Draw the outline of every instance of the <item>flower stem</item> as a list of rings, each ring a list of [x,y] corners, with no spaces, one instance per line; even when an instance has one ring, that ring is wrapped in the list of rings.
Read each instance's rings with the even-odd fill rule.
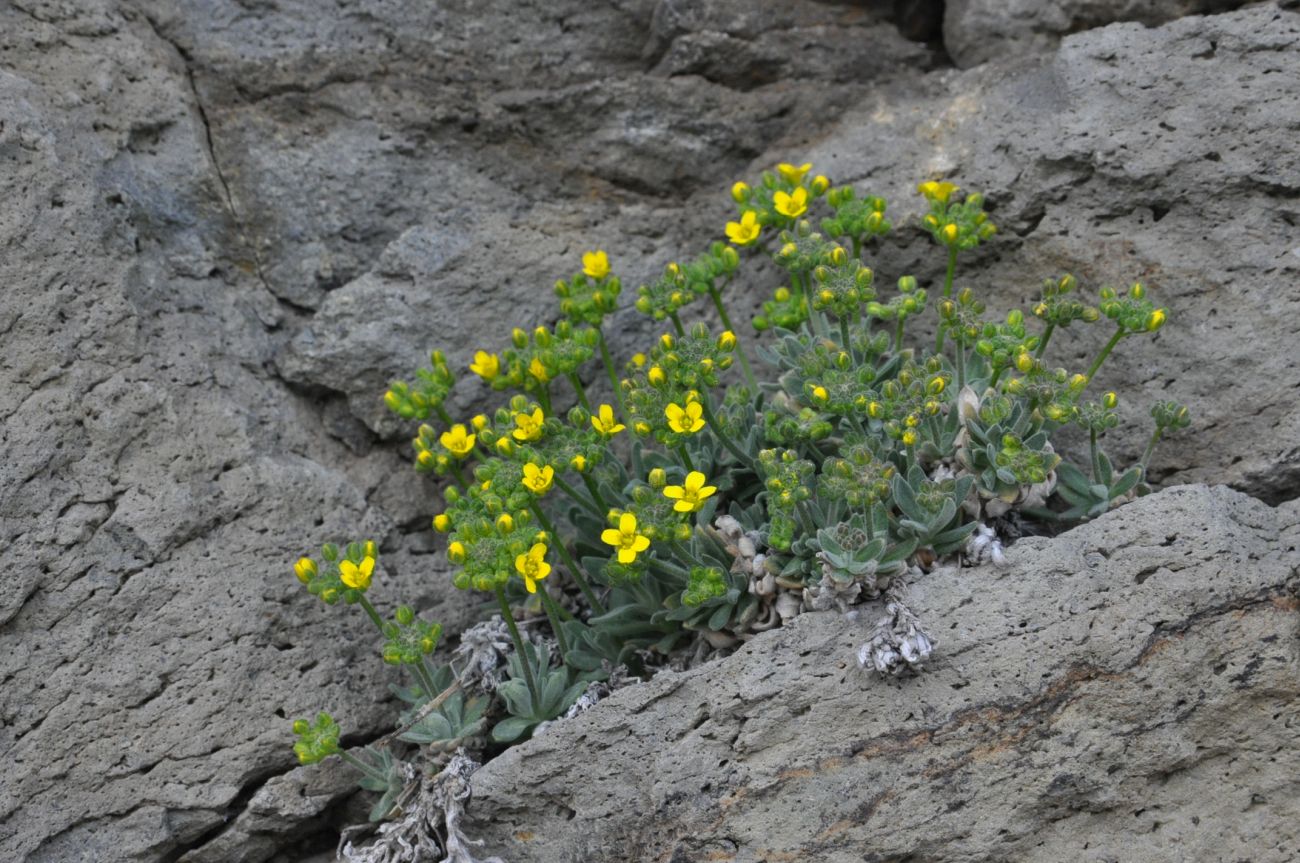
[[[560,618],[559,609],[555,601],[549,594],[544,587],[539,587],[542,603],[553,631],[556,637],[562,657],[567,658],[568,650],[567,641],[560,624]]]
[[[450,466],[451,473],[453,477],[460,486],[462,491],[468,492],[469,486],[458,464],[453,461]]]
[[[383,632],[383,623],[382,619],[374,607],[365,596],[364,593],[360,595],[359,603],[375,625],[380,631],[382,635]]]
[[[685,330],[678,314],[674,311],[670,313],[670,318],[673,324],[677,334],[680,337],[685,335]]]
[[[949,250],[943,293],[945,299],[951,296],[957,258],[957,248],[953,245]],[[945,331],[940,327],[936,339],[935,353],[941,352],[944,342]]]
[[[1164,431],[1164,427],[1157,426],[1150,439],[1138,463],[1142,473],[1142,477],[1145,482],[1148,461],[1151,456]]]
[[[1034,355],[1037,358],[1041,358],[1053,333],[1055,328],[1055,324],[1048,324],[1037,349]]]
[[[900,313],[895,329],[894,348],[894,354],[901,354],[905,323],[905,317]]]
[[[756,397],[759,391],[757,383],[747,357],[742,347],[737,343],[735,351],[740,361],[746,380],[751,392],[751,397]],[[724,307],[719,290],[710,284],[709,291],[714,304],[719,314],[720,319],[725,329],[735,335],[735,331],[731,321]]]
[[[410,666],[413,674],[424,691],[427,699],[431,699],[437,695],[438,691],[433,682],[432,678],[424,664],[424,658],[421,656],[421,661]]]
[[[570,381],[574,389],[580,404],[588,413],[592,412],[591,406],[589,402],[583,385],[575,371],[568,375]]]
[[[557,475],[554,479],[555,484],[577,504],[598,518],[604,519],[608,509],[588,500],[568,483]]]
[[[725,432],[721,424],[713,412],[707,398],[701,401],[705,419],[714,434],[724,446],[737,460],[741,464],[753,470],[753,463],[749,456],[740,450]]]
[[[598,487],[594,480],[586,473],[580,474],[587,489],[597,507],[603,512],[608,512],[608,506],[599,492]]]
[[[707,569],[710,567],[695,556],[689,550],[683,543],[674,540],[669,542],[669,546],[679,558],[691,565]]]
[[[602,328],[597,328],[598,342],[603,363],[610,381],[614,398],[621,418],[626,422],[627,416],[623,401],[622,391],[603,332]]]
[[[555,529],[553,525],[538,503],[534,501],[532,509],[542,527],[551,535],[553,543],[578,586],[591,607],[598,614],[604,614],[605,610],[581,570],[568,551],[562,538]]]
[[[1127,331],[1121,326],[1114,335],[1104,347],[1086,374],[1090,385],[1092,380],[1104,361],[1122,337],[1126,335]]]
[[[455,424],[443,406],[440,404],[435,406],[436,413],[439,418],[447,427],[449,429]]]
[[[675,449],[675,451],[687,471],[693,471],[695,469],[684,444],[679,444]]]
[[[359,758],[344,750],[340,750],[338,753],[343,760],[370,778],[386,783],[389,778],[373,765]]]
[[[506,623],[512,638],[516,651],[520,658],[527,686],[529,690],[534,712],[540,710],[541,703],[533,669],[533,659],[527,651],[518,629],[504,592],[503,588],[497,586],[496,593],[503,618]]]
[[[1098,447],[1097,432],[1095,428],[1090,430],[1090,450],[1092,470],[1092,476],[1095,483],[1102,483],[1101,471]]]

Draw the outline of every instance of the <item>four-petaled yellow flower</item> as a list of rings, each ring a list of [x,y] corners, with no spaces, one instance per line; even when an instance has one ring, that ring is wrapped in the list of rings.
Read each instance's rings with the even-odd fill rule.
[[[774,206],[778,213],[790,218],[796,218],[804,214],[807,210],[808,192],[804,187],[799,187],[789,194],[778,191],[773,196]]]
[[[544,417],[543,412],[539,406],[530,414],[519,412],[512,415],[516,426],[511,435],[518,441],[536,441],[542,436]]]
[[[746,211],[742,216],[740,222],[726,222],[725,230],[727,237],[735,246],[746,246],[756,241],[761,233],[761,226],[757,220],[757,214],[753,211]]]
[[[674,403],[668,404],[665,408],[665,414],[668,420],[670,428],[675,432],[686,434],[698,432],[706,424],[702,417],[703,409],[701,404],[697,402],[688,402],[684,408]]]
[[[545,384],[550,380],[550,376],[545,366],[538,357],[534,357],[531,362],[528,369],[529,374],[541,383]]]
[[[375,559],[370,556],[365,556],[359,565],[347,559],[340,562],[339,567],[341,580],[347,587],[364,591],[369,587],[375,565]]]
[[[591,278],[602,279],[608,275],[610,271],[608,256],[603,250],[584,253],[582,258],[584,274]]]
[[[541,466],[530,462],[524,465],[522,482],[532,492],[539,495],[545,494],[551,488],[555,473],[553,467],[549,464]]]
[[[484,380],[490,382],[498,376],[500,369],[500,361],[498,355],[476,350],[474,357],[474,362],[470,364],[469,370],[479,376]]]
[[[611,406],[603,403],[598,410],[598,415],[590,417],[592,424],[596,431],[606,437],[612,436],[625,429],[625,425],[618,423]]]
[[[691,471],[686,477],[683,486],[667,486],[662,490],[665,497],[674,500],[674,510],[683,513],[700,511],[705,500],[717,491],[717,487],[704,485],[706,478],[704,474],[698,471]]]
[[[792,184],[796,184],[800,183],[802,179],[812,168],[812,163],[807,163],[797,166],[787,163],[782,163],[777,166],[778,173],[788,182]]]
[[[466,427],[462,424],[456,424],[448,431],[443,433],[439,439],[442,446],[459,459],[463,459],[471,453],[476,443],[476,435],[468,434]]]
[[[635,561],[637,555],[647,549],[650,545],[650,540],[637,532],[637,522],[635,516],[630,513],[624,513],[619,517],[618,529],[610,528],[603,531],[601,536],[602,542],[610,545],[617,549],[617,559],[620,564],[629,564]]]
[[[526,554],[521,554],[516,557],[515,566],[517,571],[524,579],[526,587],[529,593],[535,593],[537,588],[536,582],[540,581],[548,576],[552,568],[544,559],[547,549],[546,545],[542,543],[535,543]]]
[[[927,181],[919,184],[917,188],[920,193],[930,201],[945,204],[949,201],[951,197],[960,187],[950,182]]]

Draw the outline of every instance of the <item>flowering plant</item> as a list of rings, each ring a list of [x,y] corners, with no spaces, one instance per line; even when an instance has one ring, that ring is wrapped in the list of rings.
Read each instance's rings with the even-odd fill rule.
[[[402,606],[386,621],[367,598],[378,555],[374,543],[357,543],[298,562],[295,573],[322,601],[361,605],[384,639],[380,655],[412,674],[398,738],[445,753],[475,740],[481,746],[509,744],[578,709],[624,681],[726,649],[805,610],[847,607],[883,595],[886,614],[859,655],[864,665],[889,674],[921,665],[936,644],[902,600],[902,585],[943,561],[1002,561],[1004,539],[1088,519],[1143,492],[1151,449],[1166,431],[1188,425],[1188,409],[1170,402],[1156,405],[1154,434],[1140,460],[1120,471],[1104,453],[1100,439],[1118,423],[1116,393],[1092,394],[1103,361],[1122,340],[1160,331],[1168,316],[1138,283],[1123,291],[1106,287],[1089,303],[1070,275],[1048,280],[1032,309],[990,316],[973,287],[955,285],[958,256],[997,236],[980,194],[962,195],[952,182],[927,181],[917,187],[926,207],[919,223],[946,256],[943,282],[927,287],[905,274],[887,291],[863,257],[892,227],[885,200],[810,174],[812,165],[781,165],[753,186],[737,182],[730,193],[738,211],[717,242],[691,261],[673,262],[636,292],[635,309],[664,326],[654,345],[617,363],[606,321],[620,306],[621,282],[604,250],[583,254],[581,271],[555,285],[558,321],[474,352],[467,369],[508,398],[494,411],[457,422],[444,407],[457,378],[441,351],[412,383],[394,382],[384,400],[401,417],[422,422],[413,441],[415,469],[445,478],[443,510],[434,516],[457,587],[490,596],[500,617],[465,632],[450,666],[431,661],[441,628]],[[741,267],[759,255],[771,260],[783,277],[753,321],[755,372],[723,297],[750,286]],[[1047,349],[1062,330],[1107,322],[1114,331],[1087,370],[1074,371],[1051,364]],[[295,726],[304,763],[339,751],[337,724],[326,714]],[[385,752],[358,762],[370,787],[391,791],[396,764]],[[1072,425],[1087,435],[1086,457],[1076,464],[1064,459],[1058,433]],[[909,344],[907,326],[930,312],[932,348]]]

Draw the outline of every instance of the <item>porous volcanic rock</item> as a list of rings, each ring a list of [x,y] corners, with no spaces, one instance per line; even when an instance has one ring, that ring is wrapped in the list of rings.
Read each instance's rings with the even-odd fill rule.
[[[860,671],[853,657],[872,606],[855,622],[835,612],[802,615],[784,629],[762,633],[730,657],[629,688],[488,763],[474,776],[470,831],[509,862],[732,861],[736,863],[888,861],[1236,860],[1290,862],[1300,854],[1300,504],[1274,508],[1223,487],[1185,486],[1163,490],[1053,539],[1029,538],[1012,547],[1009,568],[940,568],[911,583],[909,605],[942,644],[923,675],[886,679]]]
[[[994,307],[1031,298],[1040,278],[1073,269],[1086,286],[1142,278],[1173,308],[1167,330],[1117,356],[1106,372],[1129,414],[1109,445],[1122,458],[1143,444],[1145,403],[1156,395],[1189,400],[1197,425],[1158,454],[1153,469],[1163,482],[1220,481],[1275,503],[1297,495],[1296,250],[1297,16],[1272,4],[1146,29],[1134,24],[1080,33],[1026,60],[1015,45],[975,71],[955,72],[934,37],[936,4],[781,2],[362,0],[351,3],[166,0],[13,0],[0,4],[0,561],[0,754],[0,846],[14,860],[260,860],[333,847],[348,783],[298,772],[288,746],[288,720],[328,706],[358,744],[390,729],[394,708],[363,617],[313,602],[288,575],[291,561],[322,541],[374,536],[383,550],[375,595],[383,611],[406,599],[456,632],[477,610],[448,586],[444,559],[427,528],[438,486],[410,471],[402,427],[379,408],[381,388],[443,347],[458,368],[512,326],[550,322],[550,288],[591,247],[608,248],[628,290],[721,233],[729,182],[779,161],[813,159],[834,178],[889,193],[900,230],[872,255],[879,274],[936,277],[934,254],[916,228],[915,179],[943,175],[988,192],[1003,235],[961,267]],[[653,333],[637,314],[616,316],[620,354]],[[473,385],[452,406],[462,412],[490,404]],[[758,279],[737,286],[738,304],[758,302]]]

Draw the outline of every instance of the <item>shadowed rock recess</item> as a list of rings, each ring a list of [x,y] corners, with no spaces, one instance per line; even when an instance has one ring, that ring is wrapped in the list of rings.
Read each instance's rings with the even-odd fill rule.
[[[1042,278],[1071,270],[1087,289],[1141,279],[1173,314],[1157,338],[1136,340],[1103,371],[1127,413],[1108,443],[1121,460],[1143,445],[1153,398],[1189,401],[1195,425],[1156,455],[1151,474],[1162,483],[1221,482],[1279,509],[1221,490],[1183,489],[1151,497],[1056,542],[1016,548],[1036,570],[934,574],[914,589],[944,643],[934,675],[882,684],[843,667],[856,634],[840,617],[812,616],[688,677],[658,680],[492,764],[479,780],[482,828],[514,863],[547,849],[572,855],[626,841],[627,856],[672,854],[682,829],[700,838],[672,859],[800,859],[805,845],[830,860],[864,859],[1285,859],[1295,851],[1294,611],[1281,589],[1295,563],[1294,500],[1300,492],[1300,359],[1293,336],[1300,305],[1300,14],[1270,3],[1199,18],[1234,3],[1065,3],[1054,18],[1020,3],[757,2],[442,0],[0,0],[0,757],[0,850],[21,861],[287,861],[332,848],[340,826],[365,817],[342,769],[294,767],[288,721],[328,706],[358,744],[390,730],[395,708],[360,612],[321,607],[290,576],[291,560],[322,541],[374,536],[383,554],[374,594],[384,611],[405,599],[456,632],[480,610],[453,589],[428,523],[437,486],[409,470],[408,429],[384,414],[379,393],[442,346],[454,365],[555,314],[550,287],[589,248],[606,248],[629,289],[721,234],[729,183],[779,161],[812,159],[831,178],[889,198],[896,232],[869,254],[883,284],[908,271],[929,282],[941,262],[918,227],[917,179],[944,177],[987,192],[999,239],[963,260],[958,281],[980,289],[992,310],[1032,299]],[[612,764],[580,777],[559,761],[557,741],[585,735]],[[535,784],[534,759],[586,788],[541,787],[526,801],[501,784],[508,768]],[[614,319],[624,355],[652,329],[630,310]],[[486,391],[467,381],[455,411],[488,404]],[[1061,361],[1079,365],[1103,334],[1090,332]],[[756,284],[738,285],[740,306],[762,300]],[[670,714],[644,700],[653,691],[682,708]],[[635,730],[641,757],[617,741]]]

